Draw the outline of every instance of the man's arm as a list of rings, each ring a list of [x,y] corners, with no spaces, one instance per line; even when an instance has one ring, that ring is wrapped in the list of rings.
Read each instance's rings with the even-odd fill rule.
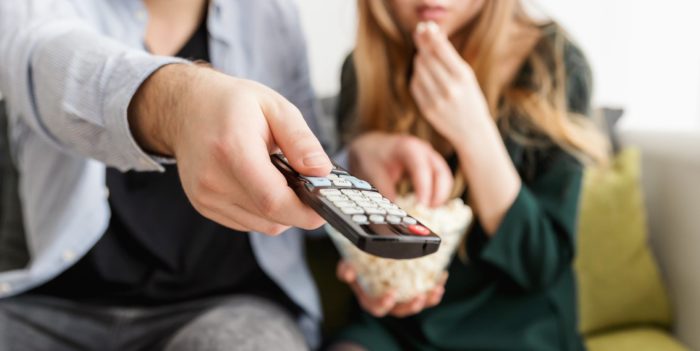
[[[174,58],[153,56],[141,51],[133,49],[97,33],[78,17],[70,5],[62,1],[5,0],[0,3],[0,89],[5,93],[11,119],[20,119],[45,140],[66,151],[95,159],[123,170],[157,170],[161,167],[144,153],[131,136],[127,120],[127,108],[134,94],[147,77],[165,64],[186,62]]]
[[[13,118],[21,118],[37,133],[61,149],[98,160],[121,169],[156,170],[160,167],[142,150],[141,146],[152,152],[176,158],[183,188],[196,209],[206,217],[234,229],[276,234],[291,226],[313,229],[324,221],[309,208],[303,205],[270,161],[269,154],[278,147],[286,154],[294,168],[305,174],[321,176],[330,173],[331,165],[319,142],[308,127],[298,109],[277,93],[257,83],[230,77],[210,69],[187,64],[168,64],[180,62],[174,59],[155,57],[129,48],[96,34],[69,15],[50,16],[33,8],[40,1],[4,0],[0,5],[0,58],[7,66],[0,69],[1,90],[7,92]]]

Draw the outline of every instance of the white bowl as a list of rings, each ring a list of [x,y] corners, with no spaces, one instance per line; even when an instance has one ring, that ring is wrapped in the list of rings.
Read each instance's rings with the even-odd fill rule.
[[[370,296],[380,296],[392,288],[396,291],[397,301],[401,302],[409,300],[416,296],[432,289],[448,266],[467,229],[473,218],[471,209],[460,199],[454,199],[439,208],[430,208],[416,204],[414,196],[410,195],[396,199],[396,204],[427,226],[440,236],[442,240],[439,250],[430,255],[415,259],[404,259],[400,260],[377,257],[360,250],[330,225],[326,225],[326,229],[344,260],[350,264],[357,272],[359,283]]]

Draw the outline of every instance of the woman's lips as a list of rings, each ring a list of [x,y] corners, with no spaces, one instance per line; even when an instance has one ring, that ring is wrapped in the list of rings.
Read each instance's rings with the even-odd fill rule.
[[[420,6],[417,10],[418,17],[422,21],[438,21],[444,18],[448,11],[444,7],[438,6]]]

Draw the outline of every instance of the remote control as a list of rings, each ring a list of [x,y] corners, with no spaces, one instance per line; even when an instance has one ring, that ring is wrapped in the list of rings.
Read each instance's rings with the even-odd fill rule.
[[[273,163],[285,177],[289,185],[304,203],[311,207],[359,249],[376,256],[395,259],[407,259],[425,256],[437,251],[441,242],[440,237],[383,196],[368,182],[352,176],[345,170],[336,165],[328,177],[313,177],[301,175],[292,168],[283,154],[276,153],[270,156]]]

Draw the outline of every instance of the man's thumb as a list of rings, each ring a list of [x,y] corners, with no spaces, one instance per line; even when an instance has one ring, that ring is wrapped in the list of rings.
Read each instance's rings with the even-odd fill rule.
[[[323,149],[319,141],[311,131],[305,121],[299,110],[286,100],[278,104],[276,109],[264,111],[275,142],[288,159],[292,167],[298,172],[304,175],[315,176],[325,176],[329,174],[332,168],[332,164],[329,158]]]

